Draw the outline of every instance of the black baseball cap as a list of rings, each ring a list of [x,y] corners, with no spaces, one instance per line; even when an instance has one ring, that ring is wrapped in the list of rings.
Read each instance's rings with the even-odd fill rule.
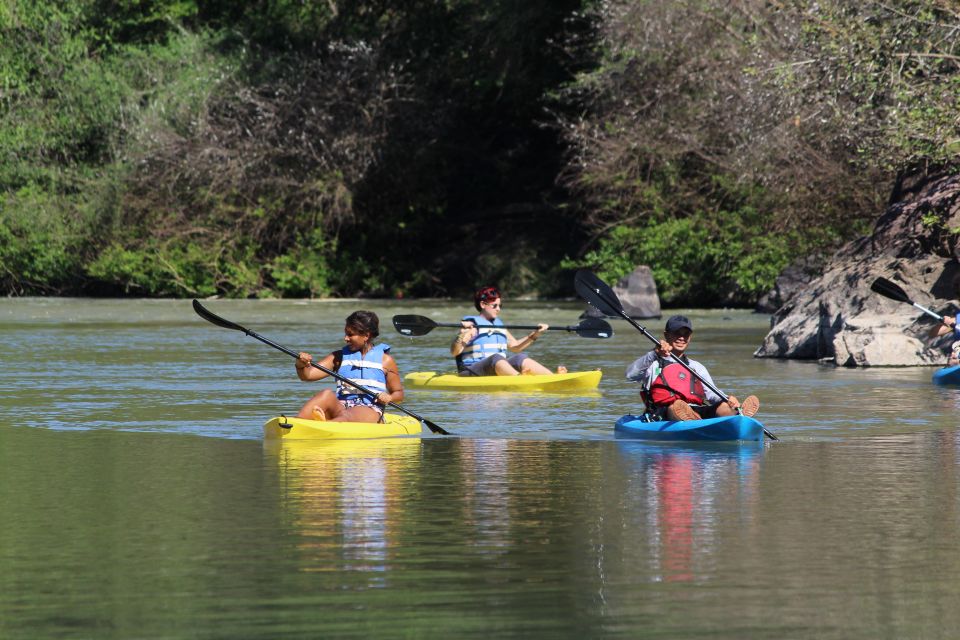
[[[683,328],[688,328],[692,333],[693,329],[692,322],[686,316],[680,315],[673,315],[666,321],[665,331],[668,333],[674,333]]]

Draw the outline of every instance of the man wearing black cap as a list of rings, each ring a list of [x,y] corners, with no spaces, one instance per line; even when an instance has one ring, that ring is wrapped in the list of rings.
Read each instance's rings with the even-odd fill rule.
[[[643,384],[641,392],[649,412],[660,419],[675,420],[692,420],[733,415],[740,409],[743,415],[754,416],[759,409],[759,399],[752,395],[747,397],[742,404],[733,396],[728,396],[726,402],[709,388],[715,386],[709,373],[702,364],[687,357],[684,353],[692,340],[693,324],[685,315],[674,315],[667,320],[663,337],[657,347],[632,363],[627,370],[627,379]],[[691,376],[688,370],[671,358],[670,353],[682,360],[696,376]],[[704,385],[701,380],[709,384]]]

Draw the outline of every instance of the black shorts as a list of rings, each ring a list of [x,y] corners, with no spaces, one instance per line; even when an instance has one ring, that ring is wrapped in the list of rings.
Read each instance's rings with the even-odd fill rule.
[[[717,418],[717,410],[722,401],[713,404],[705,405],[700,405],[690,404],[690,407],[699,415],[701,419]],[[657,406],[655,409],[654,414],[658,419],[664,421],[669,420],[667,413],[668,406]]]

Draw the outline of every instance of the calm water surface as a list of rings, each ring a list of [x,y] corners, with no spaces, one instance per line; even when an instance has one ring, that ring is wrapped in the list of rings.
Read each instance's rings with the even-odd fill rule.
[[[698,329],[690,349],[727,393],[761,396],[763,423],[782,440],[761,445],[655,445],[613,438],[613,421],[638,409],[636,388],[623,380],[624,366],[650,347],[641,333],[618,321],[613,340],[590,340],[551,330],[530,353],[549,366],[604,370],[600,391],[591,395],[476,395],[408,390],[404,404],[457,436],[272,446],[260,438],[268,417],[293,411],[323,384],[298,382],[290,357],[236,331],[214,327],[193,314],[188,301],[5,299],[0,308],[0,638],[641,637],[670,638],[956,638],[960,632],[960,509],[958,503],[960,440],[955,423],[960,390],[933,387],[930,368],[839,370],[810,363],[755,360],[751,355],[767,330],[768,318],[741,311],[687,311]],[[287,347],[323,355],[340,345],[344,316],[359,307],[377,311],[402,372],[450,369],[448,328],[412,340],[394,333],[388,319],[395,313],[421,313],[441,322],[456,321],[468,308],[446,302],[209,301],[206,307]],[[511,323],[575,324],[582,305],[508,301],[503,316]]]

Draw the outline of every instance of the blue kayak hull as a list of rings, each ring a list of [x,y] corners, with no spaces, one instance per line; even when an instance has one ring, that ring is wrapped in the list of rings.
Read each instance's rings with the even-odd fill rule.
[[[615,431],[617,436],[662,441],[762,441],[764,434],[763,425],[753,418],[740,415],[699,420],[681,421],[644,422],[641,417],[633,415],[625,415],[616,422]]]
[[[934,384],[943,385],[960,385],[960,364],[939,369],[933,374],[932,379]]]

